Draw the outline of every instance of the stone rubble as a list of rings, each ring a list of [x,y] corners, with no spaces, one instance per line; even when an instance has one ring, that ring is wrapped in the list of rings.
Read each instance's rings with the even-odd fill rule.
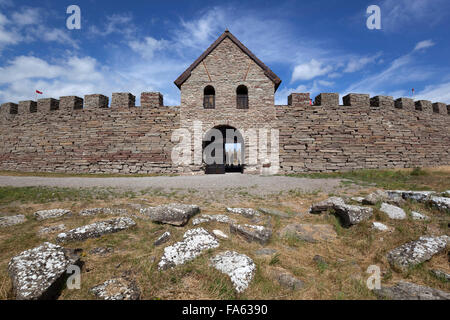
[[[429,218],[427,215],[414,211],[412,211],[411,214],[413,220],[426,220],[424,221],[430,220],[430,216]]]
[[[267,244],[272,234],[272,230],[269,228],[263,226],[243,224],[245,225],[233,224],[230,227],[230,232],[236,234],[240,235],[246,240],[250,242],[253,241],[257,242],[263,245]]]
[[[349,227],[351,226],[367,220],[373,215],[373,209],[368,207],[359,206],[343,204],[339,204],[334,206],[335,214],[339,216],[344,227]]]
[[[352,197],[350,198],[353,202],[354,201],[358,203],[362,204],[365,198],[363,197]]]
[[[390,251],[387,255],[387,259],[392,268],[406,271],[410,267],[414,266],[429,260],[435,255],[445,250],[449,239],[448,235],[438,237],[422,236],[417,240],[406,243]]]
[[[384,224],[379,222],[373,222],[372,224],[372,228],[383,232],[392,231],[392,229]]]
[[[305,285],[305,283],[301,280],[295,277],[289,272],[286,270],[282,268],[272,268],[271,272],[270,273],[273,279],[276,281],[283,287],[294,291],[302,289]]]
[[[450,282],[450,274],[445,272],[444,271],[435,269],[436,270],[431,270],[431,273],[436,277],[440,279],[444,279],[445,281]]]
[[[183,264],[199,256],[203,251],[219,247],[219,243],[216,238],[203,228],[195,228],[187,231],[183,236],[183,240],[165,248],[163,255],[158,265],[159,270],[163,270]]]
[[[220,230],[215,229],[215,230],[212,231],[214,235],[218,238],[223,239],[225,240],[229,238],[225,233]]]
[[[170,240],[171,234],[172,233],[168,232],[169,231],[165,232],[153,242],[154,246],[158,246],[165,243]]]
[[[173,203],[166,205],[162,205],[155,207],[144,208],[140,210],[140,213],[149,217],[151,221],[156,222],[178,226],[183,226],[188,223],[189,219],[196,214],[200,212],[200,208],[195,205],[189,205],[183,204]]]
[[[397,220],[403,220],[407,218],[406,212],[401,208],[386,203],[382,203],[382,204],[379,210],[387,214],[389,218]]]
[[[375,289],[374,292],[378,297],[382,299],[401,300],[450,300],[450,293],[428,287],[407,282],[400,281],[395,285],[391,287],[386,287],[382,286],[381,289]]]
[[[59,218],[65,215],[70,215],[73,213],[69,210],[61,209],[51,209],[49,210],[41,210],[34,213],[34,215],[38,221],[43,220],[57,218]]]
[[[56,241],[60,242],[75,241],[82,241],[91,238],[97,238],[103,235],[118,232],[132,227],[137,224],[131,218],[125,217],[120,217],[104,221],[97,222],[87,225],[73,229],[63,233],[57,235]]]
[[[232,224],[237,223],[237,221],[231,218],[230,218],[226,215],[219,214],[217,215],[210,215],[204,214],[200,216],[193,219],[192,224],[195,226],[199,224],[210,222],[217,222],[227,224]]]
[[[327,199],[318,203],[312,205],[309,210],[310,213],[321,213],[325,211],[333,209],[338,205],[345,205],[345,203],[343,199],[339,197],[331,197]]]
[[[436,192],[432,191],[403,191],[402,193],[402,197],[406,200],[414,200],[418,202],[425,202]]]
[[[390,198],[389,197],[388,193],[382,190],[376,190],[376,191],[370,194],[363,198],[362,203],[365,204],[370,205],[374,205],[379,201],[385,201]]]
[[[84,209],[79,212],[80,217],[81,216],[92,216],[101,214],[108,215],[127,215],[128,213],[129,212],[125,209],[115,208],[90,208],[88,209]]]
[[[39,228],[38,235],[41,236],[52,233],[60,232],[65,230],[66,228],[65,224],[60,224],[53,226]]]
[[[8,271],[12,281],[14,294],[16,299],[21,300],[54,299],[59,295],[62,284],[67,275],[66,270],[71,265],[80,265],[80,250],[66,249],[60,246],[47,242],[41,245],[32,249],[27,250],[12,258],[8,265]]]
[[[114,252],[114,248],[112,247],[97,247],[89,251],[90,254],[103,256]]]
[[[210,260],[212,266],[223,273],[227,274],[230,278],[237,292],[240,293],[246,290],[250,284],[250,283],[253,278],[256,267],[252,259],[245,255],[232,251],[227,251],[217,255]]]
[[[257,210],[250,208],[226,208],[226,211],[234,214],[238,214],[243,216],[247,218],[251,218],[260,216],[260,214]]]
[[[280,237],[288,237],[293,236],[299,240],[308,242],[312,243],[316,243],[322,241],[334,241],[337,237],[336,231],[332,225],[324,224],[289,224],[280,231]]]
[[[442,197],[432,196],[431,197],[429,201],[431,205],[441,211],[446,212],[450,212],[450,198],[446,197]]]
[[[390,194],[387,192],[383,190],[376,190],[376,191],[368,195],[363,199],[362,203],[368,205],[374,205],[378,203],[379,202],[387,202],[391,204],[400,205],[404,203],[405,202],[401,195],[395,194]]]
[[[106,280],[105,282],[90,289],[90,292],[95,295],[98,299],[107,300],[139,300],[141,294],[139,289],[135,281],[133,280],[122,277]]]
[[[7,227],[19,224],[24,223],[26,220],[24,215],[17,215],[13,216],[4,216],[0,217],[0,228],[3,227]]]

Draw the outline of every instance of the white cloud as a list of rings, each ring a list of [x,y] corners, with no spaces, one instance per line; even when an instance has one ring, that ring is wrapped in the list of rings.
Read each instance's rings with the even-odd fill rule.
[[[332,67],[328,66],[322,66],[324,65],[320,62],[314,59],[313,59],[308,63],[306,63],[295,66],[292,76],[292,82],[299,80],[309,80],[314,78],[320,76],[324,75],[332,71]]]
[[[9,18],[0,13],[0,50],[10,45],[15,45],[24,42],[32,42],[37,41],[54,42],[69,45],[75,48],[79,48],[76,41],[72,39],[68,30],[49,27],[44,23],[42,18],[45,14],[42,9],[34,8],[23,8],[11,13]]]
[[[417,100],[429,100],[433,102],[442,102],[448,104],[450,104],[450,82],[446,82],[446,83],[431,85],[426,86],[423,90],[419,91],[415,96],[416,101]]]
[[[45,61],[41,59],[35,57],[29,56],[19,56],[10,61],[8,66],[0,68],[0,84],[3,84],[37,77],[42,78],[48,78],[59,77],[64,73],[64,69],[60,67],[56,66],[51,66]]]
[[[412,26],[424,28],[428,28],[436,24],[447,16],[448,16],[448,11],[441,9],[446,6],[447,0],[384,0],[380,5],[381,11],[382,29],[390,31],[399,31]]]
[[[106,21],[101,28],[94,25],[89,28],[89,30],[93,36],[108,36],[114,33],[126,35],[131,35],[137,29],[133,23],[133,16],[129,12],[124,14],[114,14],[106,17]]]
[[[431,40],[425,40],[416,44],[414,51],[416,51],[430,47],[434,46],[436,44]]]
[[[364,68],[367,64],[375,63],[377,58],[378,59],[381,55],[381,53],[378,53],[372,56],[356,57],[354,57],[350,58],[344,70],[344,72],[349,73],[355,72],[360,70]]]
[[[144,37],[146,38],[142,41],[138,41],[134,40],[128,43],[131,49],[145,58],[151,58],[153,57],[155,52],[166,48],[169,47],[170,42],[166,40],[157,40],[151,37]]]
[[[20,26],[31,25],[39,23],[41,20],[41,13],[40,9],[36,8],[25,8],[20,11],[13,12],[11,16],[12,19],[15,24]]]

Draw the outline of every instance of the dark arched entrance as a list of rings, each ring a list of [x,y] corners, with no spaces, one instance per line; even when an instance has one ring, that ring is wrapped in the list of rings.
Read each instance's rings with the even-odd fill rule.
[[[207,132],[204,137],[203,144],[203,159],[206,174],[224,174],[228,172],[238,172],[243,173],[244,167],[245,152],[244,147],[244,141],[243,137],[239,131],[233,127],[226,125],[221,125],[215,127]]]

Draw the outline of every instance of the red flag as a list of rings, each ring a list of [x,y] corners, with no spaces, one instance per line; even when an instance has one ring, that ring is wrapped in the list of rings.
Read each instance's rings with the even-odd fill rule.
[[[36,90],[36,93],[39,94],[43,94],[43,92]]]
[[[312,99],[309,100],[311,101],[309,101],[311,106],[312,106]]]

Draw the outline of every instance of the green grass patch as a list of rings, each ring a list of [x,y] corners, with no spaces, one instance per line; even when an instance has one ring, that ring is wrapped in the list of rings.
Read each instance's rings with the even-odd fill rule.
[[[5,205],[13,202],[26,203],[46,203],[56,201],[82,201],[103,200],[115,197],[122,197],[133,198],[136,196],[134,192],[130,191],[117,191],[111,188],[67,188],[45,187],[0,187],[0,205]]]
[[[380,188],[389,189],[429,190],[444,191],[450,189],[450,172],[445,170],[439,170],[415,168],[414,169],[390,170],[359,170],[344,172],[318,173],[290,174],[286,176],[308,178],[333,178],[348,179],[349,181],[343,183],[347,184],[351,182],[363,185],[373,184]]]

